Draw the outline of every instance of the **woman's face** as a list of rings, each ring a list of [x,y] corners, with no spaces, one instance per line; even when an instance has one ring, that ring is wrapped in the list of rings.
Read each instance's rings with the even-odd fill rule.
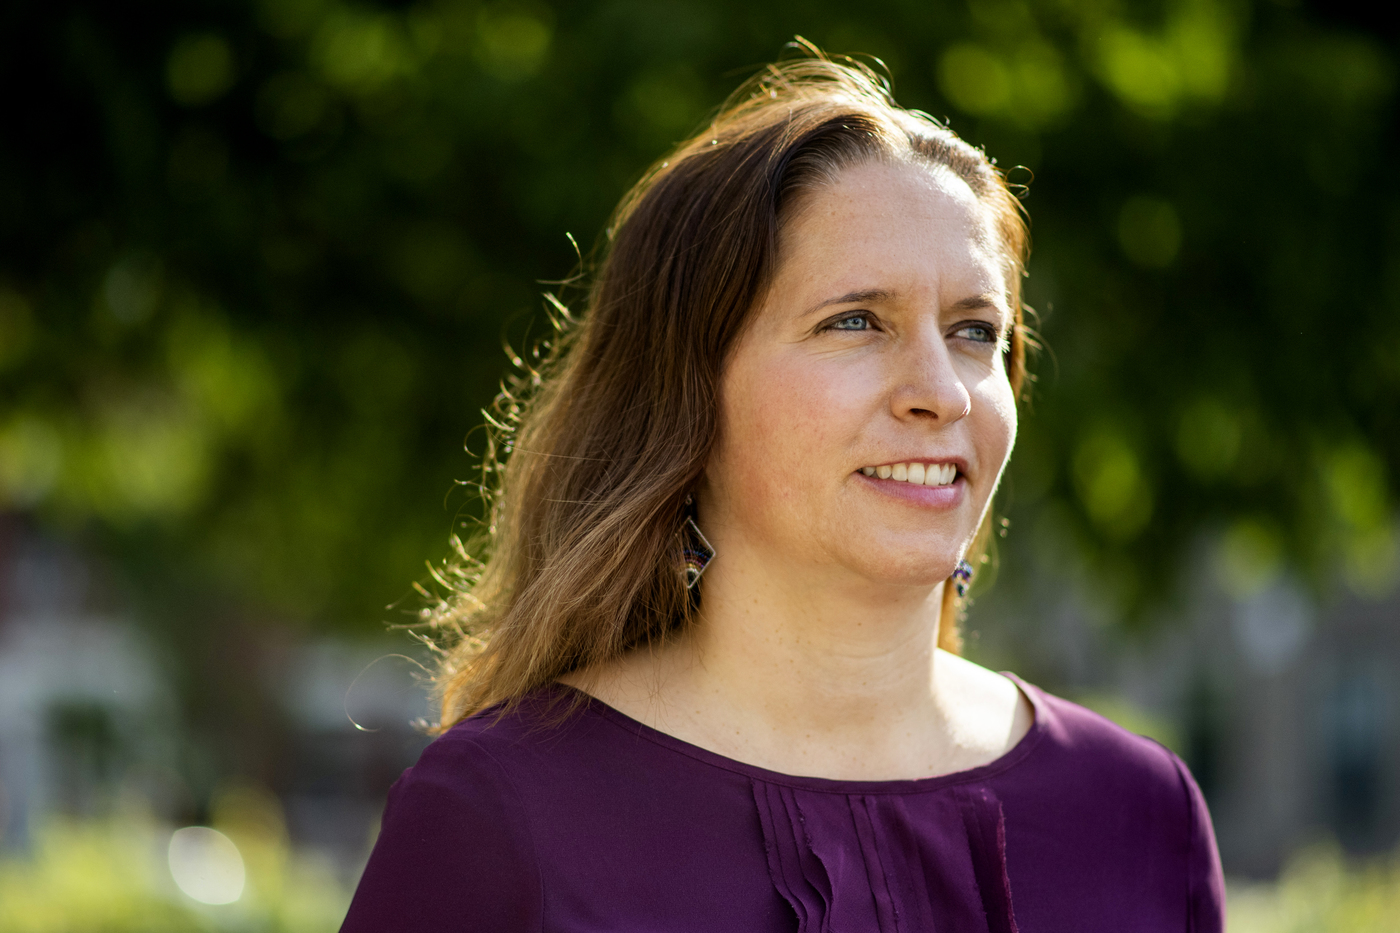
[[[722,558],[727,544],[782,561],[784,566],[905,585],[933,585],[949,576],[976,532],[1014,443],[1017,412],[1002,357],[1014,318],[1008,305],[1005,256],[990,213],[961,179],[939,167],[871,162],[844,169],[833,183],[805,194],[784,225],[774,280],[727,363],[722,383],[720,438],[706,471],[701,520]]]

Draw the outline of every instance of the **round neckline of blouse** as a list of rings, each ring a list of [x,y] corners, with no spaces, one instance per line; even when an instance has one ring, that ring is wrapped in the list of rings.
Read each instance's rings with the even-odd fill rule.
[[[1026,734],[1007,752],[992,761],[974,768],[923,778],[876,780],[848,780],[789,774],[768,769],[728,757],[683,740],[636,720],[588,693],[570,685],[555,682],[550,687],[581,695],[585,707],[628,733],[705,764],[768,783],[819,792],[846,794],[902,794],[927,792],[944,787],[979,781],[1008,770],[1028,757],[1048,729],[1047,719],[1049,712],[1040,691],[1009,672],[998,672],[1011,680],[1032,705],[1034,719]]]

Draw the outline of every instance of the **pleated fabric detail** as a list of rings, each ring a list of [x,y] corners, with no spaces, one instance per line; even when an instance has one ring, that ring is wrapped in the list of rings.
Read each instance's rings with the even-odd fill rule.
[[[1005,838],[1002,808],[994,793],[985,785],[958,785],[925,792],[865,794],[809,790],[753,779],[753,793],[764,834],[770,878],[797,915],[799,933],[1017,933],[1005,860]]]

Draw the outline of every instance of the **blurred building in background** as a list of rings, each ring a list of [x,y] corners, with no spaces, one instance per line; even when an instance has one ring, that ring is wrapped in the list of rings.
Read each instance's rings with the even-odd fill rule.
[[[210,822],[209,804],[223,787],[253,784],[276,794],[293,845],[328,857],[345,885],[353,885],[372,842],[387,789],[428,741],[421,728],[430,711],[417,662],[400,653],[408,645],[322,640],[262,652],[238,675],[247,691],[267,694],[276,713],[248,726],[260,742],[281,750],[272,771],[239,760],[216,762],[184,718],[166,653],[113,597],[100,591],[91,557],[42,536],[17,520],[0,521],[0,577],[4,602],[0,612],[0,850],[23,854],[32,846],[37,830],[56,819],[100,820],[131,806],[147,810],[170,828]]]
[[[171,764],[170,726],[175,715],[174,698],[160,674],[153,652],[129,620],[95,611],[89,603],[90,570],[83,557],[64,547],[24,533],[16,521],[4,522],[0,550],[4,605],[0,613],[0,843],[11,849],[26,849],[31,842],[31,828],[51,814],[96,815],[111,809],[113,794],[135,780],[153,797],[169,796],[147,785],[157,766]]]
[[[992,666],[1008,667],[1171,747],[1187,761],[1209,801],[1227,874],[1254,878],[1274,877],[1293,854],[1308,845],[1333,839],[1354,856],[1371,856],[1392,850],[1400,840],[1400,593],[1367,597],[1341,583],[1320,602],[1302,583],[1282,572],[1258,578],[1241,594],[1218,572],[1219,546],[1201,546],[1201,557],[1183,579],[1179,598],[1136,631],[1126,631],[1078,575],[1042,565],[1029,569],[1029,582],[990,591],[975,604],[970,617],[969,653]],[[1007,560],[1035,560],[1030,548],[1012,549]]]
[[[1234,876],[1271,877],[1303,845],[1332,837],[1354,855],[1391,850],[1400,837],[1400,599],[1338,595],[1319,606],[1302,586],[1281,576],[1243,600],[1231,599],[1206,571],[1194,575],[1176,623],[1127,637],[1088,599],[1045,579],[1040,597],[992,591],[973,610],[969,652],[1012,668],[1176,749],[1188,762],[1210,801],[1226,871]],[[244,674],[247,690],[267,692],[278,714],[255,726],[261,743],[283,750],[273,771],[256,775],[234,763],[215,775],[187,733],[158,646],[119,609],[99,610],[92,564],[83,556],[11,520],[3,525],[4,610],[0,615],[0,829],[5,849],[24,851],[34,828],[57,816],[100,817],[136,797],[171,827],[206,822],[208,801],[220,780],[264,781],[280,802],[292,844],[328,857],[345,884],[352,885],[369,850],[387,789],[428,741],[420,726],[431,716],[420,662],[402,653],[410,640],[371,643],[324,638],[263,653]]]

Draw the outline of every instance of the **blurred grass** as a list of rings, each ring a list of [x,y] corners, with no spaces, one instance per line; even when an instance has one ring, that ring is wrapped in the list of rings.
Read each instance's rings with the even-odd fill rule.
[[[1354,862],[1347,860],[1333,843],[1314,845],[1295,854],[1275,884],[1229,883],[1229,930],[1233,933],[1400,933],[1400,852],[1368,862]]]
[[[113,817],[97,820],[53,820],[37,833],[32,851],[26,856],[11,855],[0,860],[0,931],[7,933],[211,933],[255,931],[262,933],[329,933],[339,928],[351,894],[339,883],[329,865],[311,855],[290,850],[275,808],[263,805],[266,798],[245,790],[229,795],[214,813],[214,825],[236,842],[248,875],[242,896],[232,904],[208,907],[189,898],[176,887],[167,865],[167,848],[173,827],[160,824],[139,806],[129,806]]]
[[[272,809],[247,806],[251,795],[244,793],[243,808],[225,806],[213,823],[238,843],[249,878],[243,896],[234,904],[212,907],[198,904],[178,892],[166,867],[165,853],[171,831],[134,806],[107,820],[53,821],[39,833],[31,856],[0,859],[0,930],[4,933],[212,933],[252,931],[271,933],[316,933],[338,929],[350,896],[323,861],[291,851],[279,825],[265,817]],[[1367,862],[1348,861],[1334,844],[1321,844],[1298,852],[1275,883],[1229,882],[1230,933],[1400,933],[1400,853]]]

